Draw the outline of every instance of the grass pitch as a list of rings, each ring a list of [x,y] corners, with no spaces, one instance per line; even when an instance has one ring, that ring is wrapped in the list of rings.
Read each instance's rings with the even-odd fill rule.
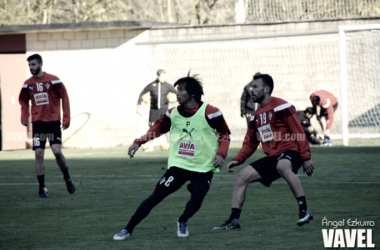
[[[333,228],[321,225],[324,218],[330,221],[354,220],[375,222],[375,227],[363,227],[373,230],[373,243],[380,249],[380,147],[312,147],[312,157],[315,167],[315,174],[311,177],[299,173],[306,195],[308,204],[314,215],[314,221],[302,227],[297,227],[298,206],[286,182],[280,178],[269,189],[256,182],[249,186],[241,218],[242,229],[226,231],[211,231],[212,227],[221,224],[229,215],[234,174],[228,174],[225,167],[214,176],[212,187],[205,199],[202,208],[188,223],[190,237],[179,239],[176,235],[176,222],[190,196],[185,186],[158,205],[142,223],[136,227],[133,235],[125,241],[113,241],[112,236],[123,228],[141,201],[153,191],[156,183],[165,172],[167,152],[156,151],[148,153],[138,151],[134,159],[128,159],[126,148],[95,149],[63,149],[77,191],[72,195],[68,194],[60,172],[50,150],[46,150],[46,174],[45,181],[50,193],[47,199],[40,199],[37,194],[38,186],[34,168],[34,155],[32,150],[0,152],[0,249],[36,249],[40,250],[71,249],[85,250],[108,249],[193,249],[229,249],[324,249],[322,229]],[[234,144],[230,149],[226,163],[235,155],[240,145]],[[264,156],[260,150],[246,162],[248,163]],[[244,167],[245,165],[236,168],[235,172]],[[355,228],[346,224],[344,228]]]

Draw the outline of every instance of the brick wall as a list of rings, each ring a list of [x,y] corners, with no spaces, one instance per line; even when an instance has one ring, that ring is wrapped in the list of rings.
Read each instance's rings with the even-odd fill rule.
[[[124,44],[139,35],[142,31],[136,30],[110,29],[112,30],[96,30],[74,31],[57,31],[47,32],[49,31],[34,33],[28,33],[27,36],[28,41],[27,46],[28,51],[40,51],[63,50],[72,50],[95,49],[113,49]]]

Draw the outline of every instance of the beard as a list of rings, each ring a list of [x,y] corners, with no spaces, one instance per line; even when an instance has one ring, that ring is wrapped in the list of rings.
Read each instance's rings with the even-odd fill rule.
[[[266,97],[263,95],[254,95],[252,98],[253,102],[257,103],[261,103],[264,99]]]
[[[35,76],[37,76],[41,71],[41,67],[38,67],[38,68],[34,70],[30,69],[31,74]]]

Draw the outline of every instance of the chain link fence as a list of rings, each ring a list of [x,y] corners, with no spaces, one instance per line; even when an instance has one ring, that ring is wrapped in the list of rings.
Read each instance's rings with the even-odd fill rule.
[[[262,22],[285,21],[310,20],[317,20],[343,18],[372,17],[380,15],[380,0],[302,0],[246,0],[246,22]]]

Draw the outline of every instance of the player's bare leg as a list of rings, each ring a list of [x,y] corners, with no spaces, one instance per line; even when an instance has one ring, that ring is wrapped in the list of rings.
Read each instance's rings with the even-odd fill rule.
[[[61,170],[64,179],[66,183],[67,189],[70,194],[74,193],[76,189],[74,185],[71,180],[69,173],[68,168],[66,164],[66,160],[62,152],[62,148],[60,144],[52,144],[50,147],[56,159],[57,164]]]
[[[253,168],[249,165],[243,169],[235,176],[234,181],[234,185],[232,197],[232,208],[236,208],[240,209],[242,208],[245,201],[246,193],[248,184],[254,181],[261,179],[261,177],[259,173]]]
[[[299,178],[296,174],[294,174],[292,170],[292,166],[290,161],[286,159],[283,159],[278,162],[277,166],[277,170],[282,177],[288,182],[289,187],[290,187],[295,198],[302,196],[304,196],[304,192]]]
[[[309,221],[313,219],[313,215],[310,212],[307,206],[306,200],[302,186],[299,178],[292,170],[292,165],[290,161],[286,159],[283,159],[278,162],[277,166],[277,170],[282,177],[286,180],[291,190],[299,205],[299,220],[298,220],[296,225],[301,226],[305,224],[310,222]]]
[[[61,145],[59,144],[53,144],[50,146],[53,153],[56,159],[56,161],[61,170],[67,168],[66,164],[66,160],[63,154],[62,155]]]
[[[326,130],[327,126],[327,121],[325,116],[321,116],[319,121],[323,131]]]
[[[212,230],[223,230],[236,229],[240,229],[239,221],[241,210],[245,201],[247,188],[250,183],[261,179],[260,175],[253,167],[249,165],[243,169],[235,176],[234,183],[234,187],[232,197],[232,206],[231,213],[229,219],[219,226],[212,228]]]
[[[35,166],[36,174],[39,175],[43,175],[45,174],[44,159],[44,154],[45,150],[41,148],[37,148],[36,150],[35,148]]]

